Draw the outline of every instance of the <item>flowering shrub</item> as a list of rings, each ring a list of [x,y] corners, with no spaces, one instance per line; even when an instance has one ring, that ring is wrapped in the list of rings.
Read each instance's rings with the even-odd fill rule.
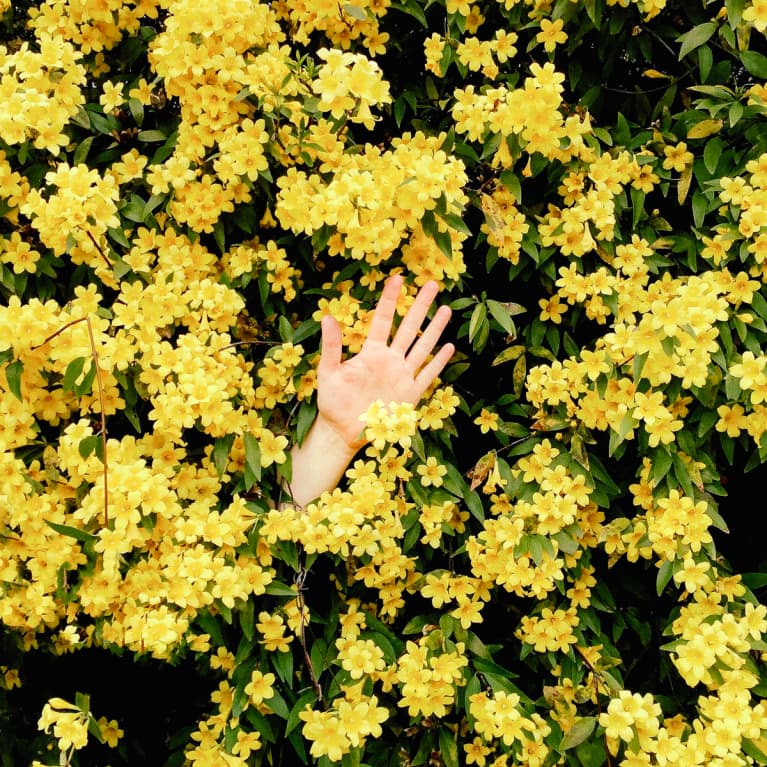
[[[728,505],[727,490],[767,460],[767,4],[762,0],[395,0],[321,2],[234,0],[0,1],[0,293],[0,751],[4,764],[164,763],[170,766],[290,764],[499,766],[767,764],[767,608],[759,600],[765,573],[740,571],[735,556],[749,541],[724,535],[741,510]],[[454,312],[455,359],[419,406],[377,402],[364,417],[368,440],[339,487],[301,510],[283,502],[292,445],[303,440],[316,414],[319,319],[332,313],[350,353],[360,350],[383,279],[396,271],[408,276],[398,310],[404,315],[420,285],[435,279]],[[176,695],[152,739],[120,689],[101,694],[109,657],[127,665],[145,686],[157,669],[176,668],[191,699]],[[73,657],[86,659],[72,679],[64,672]]]

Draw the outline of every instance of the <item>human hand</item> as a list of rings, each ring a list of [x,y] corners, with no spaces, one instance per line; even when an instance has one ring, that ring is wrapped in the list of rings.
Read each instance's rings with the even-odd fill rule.
[[[355,450],[365,444],[361,417],[375,401],[417,403],[454,354],[454,346],[449,343],[441,347],[432,359],[428,361],[451,315],[449,307],[441,306],[418,338],[419,330],[438,292],[438,284],[432,281],[422,287],[389,343],[397,301],[404,280],[399,274],[387,280],[374,313],[369,332],[360,352],[346,361],[342,361],[342,339],[340,326],[332,316],[325,316],[322,321],[322,350],[318,370],[318,418],[324,419],[349,447]]]

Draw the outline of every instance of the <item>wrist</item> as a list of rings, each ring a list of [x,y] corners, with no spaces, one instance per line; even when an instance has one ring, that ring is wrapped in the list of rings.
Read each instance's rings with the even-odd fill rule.
[[[353,435],[326,417],[320,410],[312,427],[315,439],[327,444],[329,449],[352,458],[367,441],[364,436],[364,424],[360,421],[358,434]]]

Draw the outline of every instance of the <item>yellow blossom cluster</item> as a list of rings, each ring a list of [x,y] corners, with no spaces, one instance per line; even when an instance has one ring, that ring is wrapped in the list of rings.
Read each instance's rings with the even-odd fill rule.
[[[370,107],[391,102],[388,85],[382,78],[382,72],[376,63],[363,55],[323,48],[318,51],[317,56],[324,62],[319,68],[311,87],[319,97],[318,109],[328,113],[336,120],[343,118],[360,123],[369,129],[373,128],[375,119]]]
[[[224,254],[223,259],[227,274],[231,278],[235,279],[260,273],[262,265],[266,270],[266,276],[271,288],[272,293],[284,295],[286,301],[292,301],[297,296],[296,287],[301,285],[301,272],[291,264],[285,249],[277,246],[275,240],[268,240],[264,245],[257,237],[250,241],[236,246]]]
[[[582,475],[568,471],[562,463],[552,464],[560,452],[547,440],[535,448],[533,453],[519,461],[515,470],[525,482],[539,488],[531,491],[530,500],[520,499],[515,503],[504,493],[492,494],[494,516],[485,521],[481,531],[467,540],[467,549],[475,576],[502,587],[507,591],[523,596],[531,596],[542,599],[555,590],[565,577],[564,571],[570,569],[556,536],[562,533],[577,540],[579,545],[586,547],[596,545],[601,529],[600,516],[589,498],[592,491]]]
[[[63,128],[86,100],[81,90],[86,81],[86,69],[80,62],[81,54],[69,41],[57,34],[41,34],[34,45],[24,41],[16,52],[9,52],[4,46],[0,46],[0,92],[4,106],[0,118],[0,137],[6,144],[15,145],[32,138],[35,147],[57,155],[62,147],[70,142]]]
[[[468,711],[475,721],[473,730],[480,736],[479,743],[475,740],[475,749],[484,742],[490,744],[494,741],[501,741],[506,747],[510,747],[515,762],[528,767],[540,767],[549,755],[549,748],[543,740],[552,732],[550,727],[536,712],[528,716],[521,702],[520,695],[513,691],[497,690],[491,695],[485,692],[478,692],[469,697]]]
[[[510,152],[508,138],[516,137],[524,151],[531,155],[537,152],[548,158],[564,161],[577,156],[587,161],[594,152],[584,144],[583,137],[590,129],[588,119],[582,120],[576,115],[565,118],[562,113],[562,96],[564,77],[549,63],[541,65],[534,63],[530,67],[531,76],[525,79],[522,86],[511,90],[506,86],[490,87],[478,92],[472,84],[457,90],[452,113],[456,131],[466,135],[470,141],[482,141],[488,133],[501,137],[492,163],[503,168],[511,167],[516,159]]]
[[[399,706],[407,709],[410,717],[445,717],[455,701],[456,688],[466,683],[462,671],[467,664],[464,646],[460,643],[445,652],[430,650],[428,637],[424,637],[418,642],[408,641],[404,653],[399,656],[395,677],[400,686]]]
[[[472,72],[480,71],[489,80],[495,79],[499,73],[499,66],[514,58],[517,52],[516,44],[518,39],[517,33],[503,29],[497,29],[493,39],[481,40],[473,35],[464,37],[456,46],[457,60]],[[442,65],[443,52],[448,40],[438,33],[434,33],[424,41],[425,69],[439,76],[443,76],[445,72]],[[467,23],[467,31],[471,31]]]
[[[447,255],[423,229],[423,217],[436,210],[440,200],[448,212],[460,212],[468,198],[462,190],[466,178],[462,163],[440,148],[445,139],[444,135],[432,136],[404,134],[392,142],[392,149],[384,151],[369,145],[363,155],[342,155],[330,180],[292,168],[278,180],[279,191],[275,213],[284,229],[313,234],[326,225],[334,230],[328,242],[329,253],[364,260],[374,267],[387,260],[401,247],[403,265],[415,275],[417,285],[433,279],[440,282],[457,279],[466,270],[460,249],[464,234],[452,228],[437,216],[434,226],[451,242],[451,256]]]
[[[388,709],[380,705],[376,695],[362,695],[359,684],[344,690],[343,697],[335,697],[331,710],[319,711],[308,708],[298,714],[303,723],[302,733],[311,742],[310,753],[317,758],[326,756],[333,762],[341,761],[343,755],[364,744],[368,737],[377,738],[382,734],[382,725],[389,717]]]
[[[630,276],[622,279],[603,269],[604,289],[594,285],[595,273],[582,275],[573,266],[560,268],[559,293],[569,304],[587,302],[603,291],[618,294],[616,318],[611,330],[600,338],[594,351],[584,350],[579,358],[538,366],[530,371],[527,382],[527,397],[537,408],[562,406],[568,417],[575,417],[590,429],[611,430],[630,440],[640,425],[647,434],[650,446],[673,443],[675,433],[682,428],[690,400],[682,396],[667,402],[663,387],[676,378],[687,391],[702,387],[707,383],[712,358],[719,350],[717,323],[727,319],[743,303],[750,303],[758,284],[744,273],[732,274],[727,269],[684,278],[671,279],[668,275],[643,287]],[[758,441],[765,428],[761,407],[748,422],[749,431]],[[645,243],[635,239],[633,255],[623,248],[618,255],[624,261],[650,251]],[[637,358],[643,362],[638,368],[634,362]]]
[[[157,0],[108,0],[102,3],[82,3],[71,0],[46,0],[30,10],[31,27],[38,36],[60,37],[69,41],[84,54],[107,51],[114,47],[124,36],[136,34],[143,18],[157,18],[159,9],[162,3]]]
[[[52,728],[53,734],[57,739],[60,751],[65,752],[71,748],[77,750],[81,749],[87,744],[89,717],[87,711],[83,711],[80,707],[61,698],[51,698],[44,706],[38,724],[40,730],[47,732]]]
[[[567,651],[569,646],[576,643],[578,639],[572,631],[579,621],[576,609],[570,608],[566,610],[543,607],[540,616],[524,616],[516,635],[523,641],[533,646],[536,652],[542,652]]]
[[[105,235],[107,230],[118,226],[120,222],[117,212],[119,189],[112,176],[102,175],[95,169],[90,170],[83,164],[72,166],[65,162],[57,164],[56,169],[46,174],[45,182],[53,189],[47,196],[36,189],[31,190],[20,208],[21,213],[28,217],[39,234],[41,241],[57,255],[69,254],[75,264],[85,263],[92,267],[106,284],[111,283],[110,262],[105,252],[108,248]]]
[[[485,215],[485,220],[481,225],[481,231],[487,235],[487,241],[490,246],[496,248],[498,255],[514,264],[519,262],[523,237],[530,230],[525,216],[515,204],[514,196],[507,188],[499,184],[493,191],[482,198],[482,208]]]
[[[283,0],[277,6],[278,18],[289,21],[296,43],[307,44],[314,33],[322,33],[335,47],[345,50],[359,39],[372,56],[385,53],[389,34],[380,29],[379,21],[386,13],[390,5],[389,0],[359,0],[341,7],[329,1],[308,3],[304,0]]]
[[[402,542],[405,532],[403,519],[414,505],[393,493],[399,484],[413,476],[407,465],[413,453],[409,445],[415,425],[415,411],[412,406],[398,407],[394,413],[382,409],[381,403],[375,403],[368,414],[368,428],[374,439],[367,451],[369,458],[357,460],[347,472],[348,487],[327,492],[305,509],[295,509],[290,506],[268,512],[259,528],[259,534],[265,542],[291,541],[299,543],[308,554],[328,553],[354,559],[356,566],[349,572],[352,579],[378,591],[380,601],[379,614],[393,619],[404,604],[403,593],[410,588],[415,571],[415,560],[402,551]],[[446,393],[438,389],[431,398],[438,400]],[[457,403],[452,402],[444,417],[453,412]]]

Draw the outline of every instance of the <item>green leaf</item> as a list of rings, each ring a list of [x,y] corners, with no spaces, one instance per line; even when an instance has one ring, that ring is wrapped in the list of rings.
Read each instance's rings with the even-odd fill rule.
[[[593,716],[586,717],[577,717],[572,726],[563,736],[557,749],[561,752],[577,746],[586,740],[592,733],[596,726],[597,718]]]
[[[5,369],[5,375],[9,390],[13,393],[19,401],[23,401],[21,391],[21,377],[23,370],[23,362],[20,360],[16,360],[8,364]]]
[[[729,122],[731,127],[735,126],[739,121],[743,115],[744,111],[743,105],[739,102],[733,102],[730,107],[728,114]]]
[[[95,364],[91,364],[83,379],[80,384],[76,384],[73,388],[74,393],[77,397],[81,397],[91,392],[92,390],[93,384],[97,374],[97,367]]]
[[[99,133],[108,135],[115,131],[119,130],[120,126],[119,125],[113,116],[109,115],[106,116],[96,112],[90,112],[89,115],[90,121],[93,127]]]
[[[261,480],[261,470],[262,472],[260,446],[258,439],[249,433],[244,434],[245,454],[245,459],[244,478],[246,490],[251,488],[255,484]]]
[[[79,453],[83,459],[88,458],[93,452],[97,450],[101,438],[97,435],[92,435],[82,439],[79,443],[78,448]]]
[[[302,402],[297,415],[296,439],[299,445],[302,443],[311,426],[314,422],[317,412],[317,403],[313,400]]]
[[[510,336],[516,336],[516,328],[507,305],[489,298],[486,303],[488,310],[493,317]]]
[[[46,524],[52,529],[62,535],[73,538],[82,542],[87,542],[95,540],[97,536],[82,529],[60,524],[45,520]]]
[[[139,131],[137,138],[139,141],[148,143],[161,142],[165,142],[168,137],[162,131],[154,129],[155,130],[149,130]]]
[[[299,717],[300,712],[317,700],[317,695],[313,689],[302,694],[296,701],[291,710],[286,723],[285,730],[287,736],[301,721]]]
[[[219,480],[225,472],[231,447],[235,438],[235,434],[228,434],[223,437],[217,438],[214,443],[213,454],[214,464],[216,468]]]
[[[137,126],[141,126],[143,124],[144,116],[144,107],[140,100],[136,98],[130,98],[127,103],[130,112]]]
[[[747,50],[740,53],[741,60],[744,66],[750,74],[760,79],[767,79],[767,56],[752,50]]]
[[[705,44],[698,49],[698,66],[700,74],[700,78],[701,82],[705,82],[708,78],[713,65],[713,53],[711,47]]]
[[[283,652],[273,652],[269,653],[272,665],[280,679],[290,686],[293,673],[293,656],[290,650]]]
[[[436,226],[432,236],[435,242],[442,252],[448,259],[452,259],[452,240],[449,233],[438,230]]]
[[[486,322],[487,318],[487,307],[484,303],[480,302],[475,307],[470,318],[469,329],[469,339],[472,343],[478,335],[482,324]]]
[[[459,215],[452,213],[446,213],[442,214],[438,214],[450,227],[468,236],[472,235],[472,232]]]
[[[723,517],[719,513],[715,506],[710,502],[706,510],[706,514],[710,517],[714,526],[715,527],[725,533],[729,533],[729,529]]]
[[[78,146],[73,156],[73,166],[84,162],[87,157],[91,147],[95,139],[95,136],[90,136],[83,140]]]
[[[721,119],[703,119],[693,125],[687,132],[687,139],[692,140],[704,138],[719,132],[722,128],[724,124]]]
[[[434,622],[434,619],[432,615],[418,615],[413,618],[406,624],[402,630],[402,635],[418,634],[422,633],[423,628],[427,625]]]
[[[525,351],[525,347],[522,345],[515,345],[505,349],[494,358],[491,364],[495,366],[518,359]]]
[[[723,149],[723,142],[719,136],[716,136],[706,143],[703,154],[704,165],[709,173],[713,175],[719,163]]]
[[[678,58],[681,60],[692,51],[707,42],[717,30],[718,26],[715,22],[707,22],[698,25],[685,34],[676,39],[681,42]]]
[[[439,732],[439,740],[440,756],[445,767],[459,767],[457,739],[456,734],[449,729],[443,726]]]
[[[742,14],[747,0],[725,0],[725,5],[727,13],[727,18],[729,23],[733,29],[737,29],[742,23]]]
[[[673,456],[667,449],[658,447],[651,455],[652,467],[652,480],[653,484],[657,484],[667,474],[673,463]]]
[[[742,747],[744,752],[753,759],[758,765],[767,765],[767,755],[749,739],[743,738],[742,741]]]
[[[658,572],[656,578],[656,594],[660,597],[671,579],[673,575],[674,568],[672,561],[664,561],[658,569]]]
[[[242,606],[239,610],[239,620],[240,626],[246,639],[252,640],[255,633],[255,603],[253,598],[245,600]]]
[[[599,0],[585,0],[584,4],[587,13],[595,28],[599,29],[603,8],[603,3]]]
[[[296,598],[297,594],[295,586],[291,586],[278,581],[274,581],[267,585],[264,593],[274,596],[283,597],[292,599]]]
[[[522,199],[521,186],[520,180],[517,174],[510,170],[506,170],[501,174],[500,179],[501,183],[510,191],[513,196],[516,203],[520,203]]]
[[[368,17],[364,9],[350,3],[345,3],[342,7],[344,14],[353,18],[359,21],[367,21]]]
[[[741,577],[743,583],[748,589],[755,590],[763,588],[767,585],[767,573],[761,572],[751,572],[749,573],[743,573]]]
[[[76,381],[82,372],[86,359],[85,357],[80,357],[71,361],[68,365],[62,380],[62,389],[70,391],[74,391],[74,386]]]
[[[402,3],[395,2],[391,3],[391,8],[408,14],[417,19],[424,28],[428,28],[428,22],[420,3],[416,0],[407,0],[406,2]]]
[[[696,228],[701,228],[708,208],[708,200],[698,189],[693,193],[692,204],[693,217]]]

